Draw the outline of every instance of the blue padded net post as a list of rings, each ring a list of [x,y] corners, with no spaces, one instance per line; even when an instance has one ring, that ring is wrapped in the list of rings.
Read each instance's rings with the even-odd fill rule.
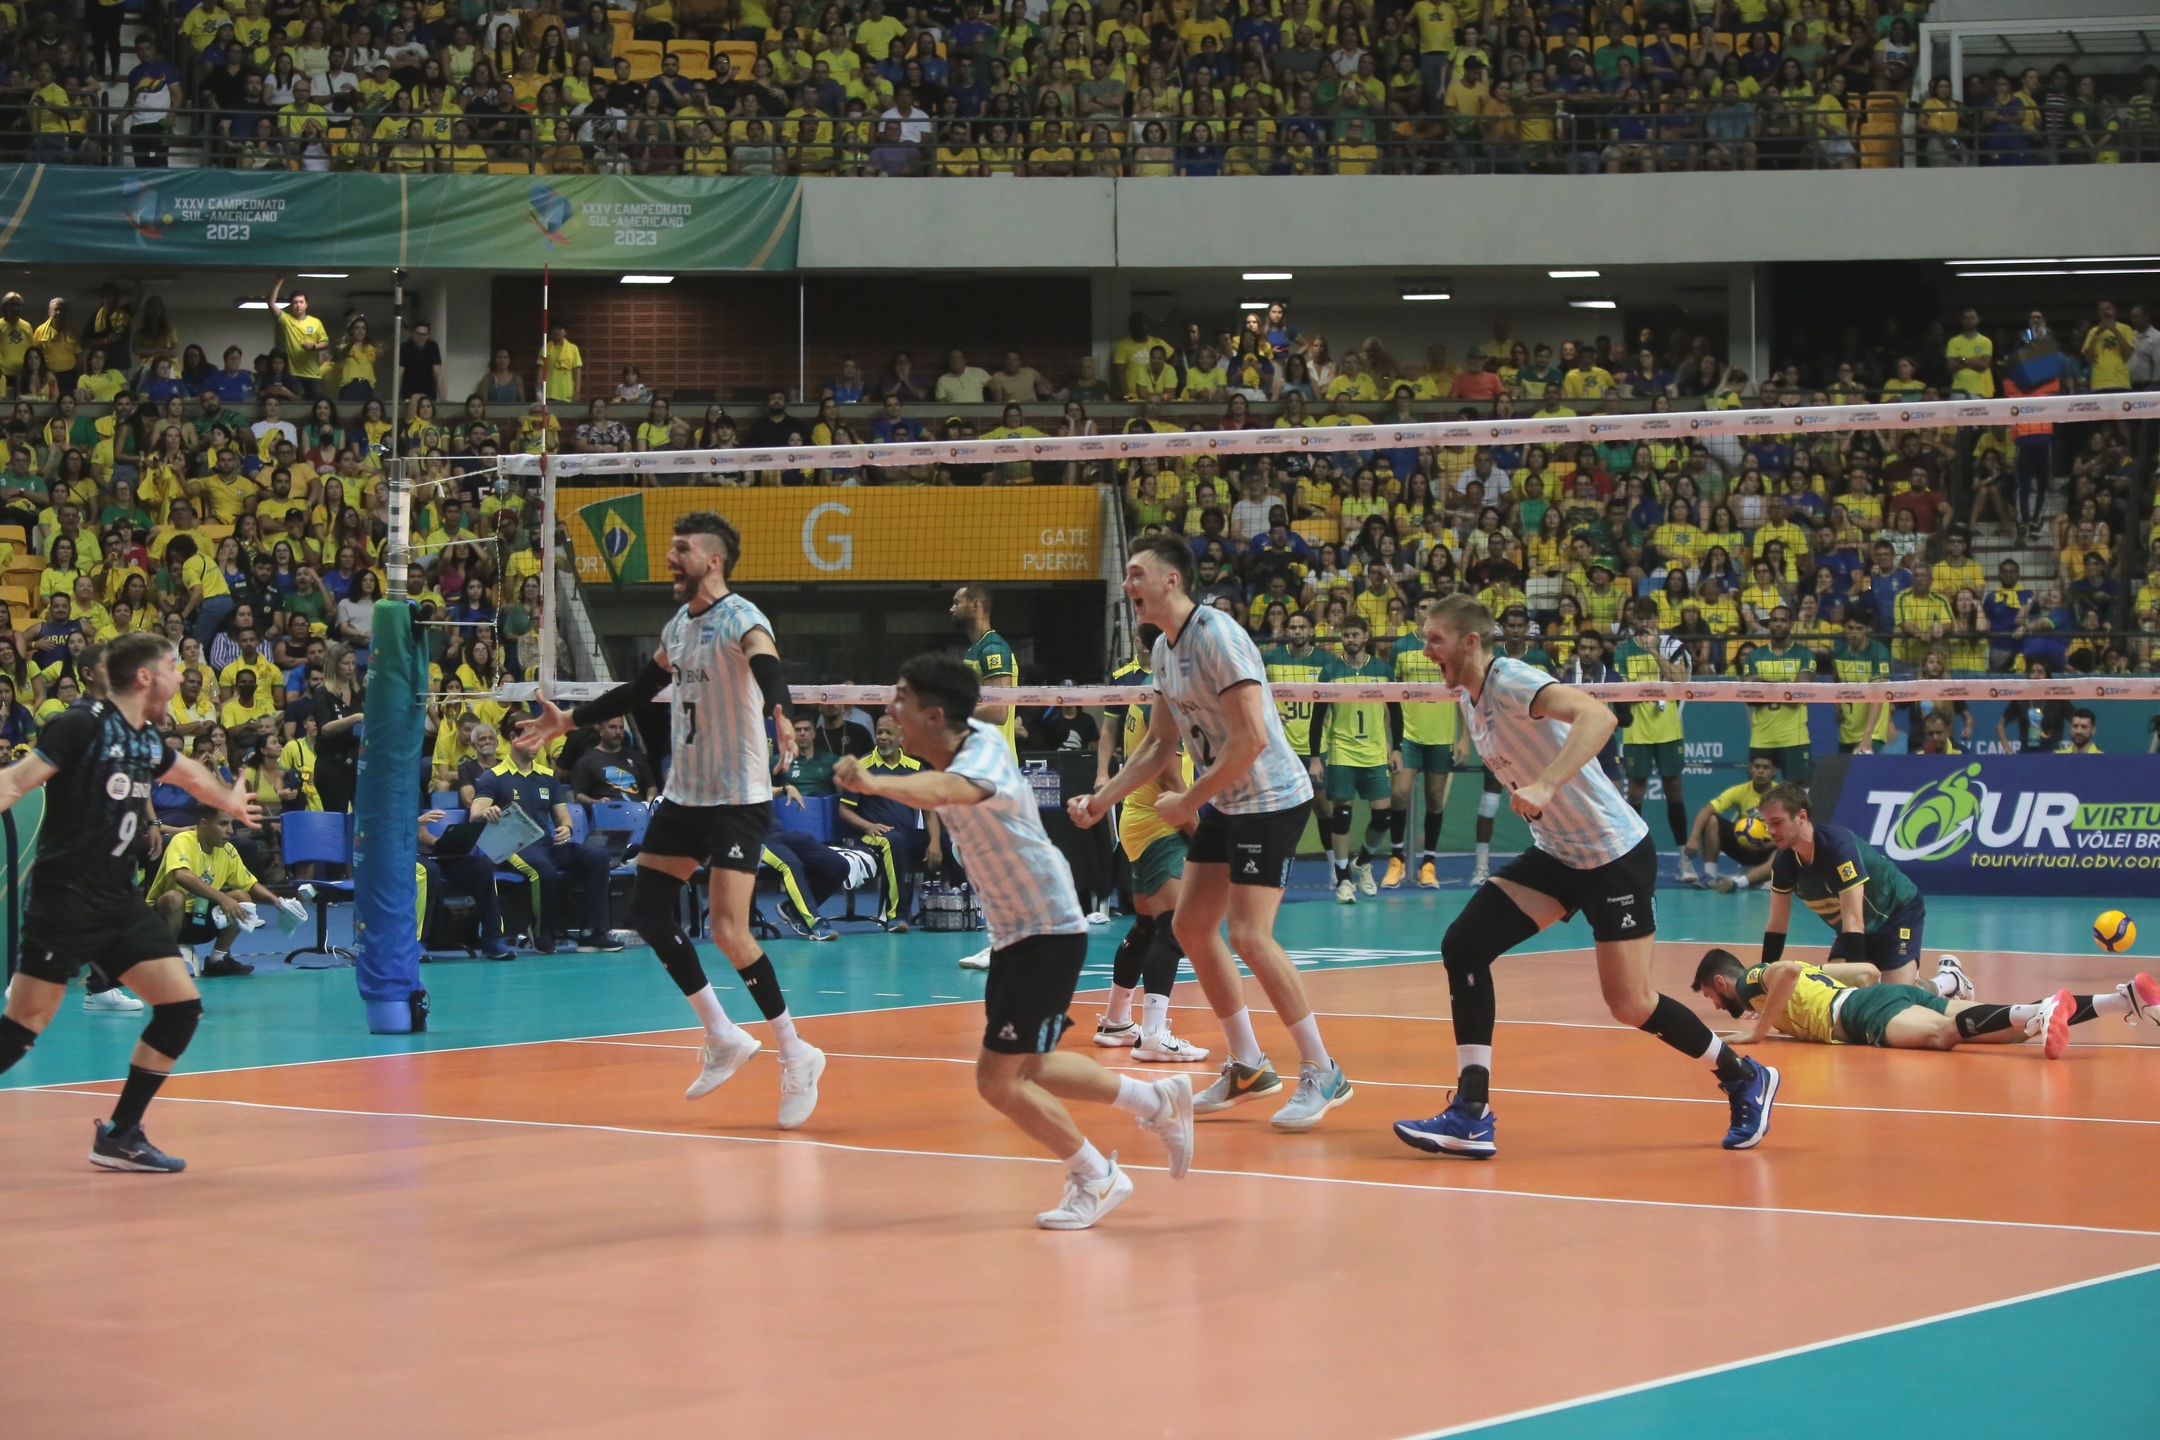
[[[427,667],[407,604],[386,599],[376,603],[355,803],[354,899],[357,984],[371,1033],[407,1033],[424,1026],[425,1008],[414,1000],[424,994],[419,972],[417,841]]]

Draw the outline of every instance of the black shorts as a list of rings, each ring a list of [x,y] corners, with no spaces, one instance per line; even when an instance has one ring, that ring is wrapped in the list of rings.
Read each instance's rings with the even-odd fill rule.
[[[180,957],[179,945],[161,917],[139,898],[132,897],[106,905],[56,901],[44,908],[33,902],[23,922],[20,972],[61,986],[70,982],[85,962],[116,983],[131,968],[146,961]]]
[[[1881,970],[1887,971],[1917,964],[1921,954],[1925,915],[1924,899],[1916,898],[1886,917],[1881,925],[1866,934],[1864,958]]]
[[[1084,933],[1029,936],[992,952],[986,983],[984,1049],[1001,1054],[1042,1054],[1054,1050],[1071,1023],[1068,1013],[1087,952],[1088,938]]]
[[[1647,835],[1636,847],[1618,859],[1593,868],[1578,869],[1535,847],[1510,862],[1493,875],[1554,898],[1565,907],[1567,918],[1583,912],[1597,941],[1616,941],[1646,938],[1655,933],[1654,893],[1657,876],[1657,853],[1653,842]]]
[[[1190,842],[1187,864],[1228,864],[1231,884],[1284,889],[1309,817],[1310,800],[1282,810],[1245,814],[1224,814],[1211,806],[1203,806]]]
[[[772,825],[771,802],[741,805],[687,806],[663,798],[652,814],[640,850],[658,856],[692,858],[714,869],[754,874],[758,870],[761,845]]]

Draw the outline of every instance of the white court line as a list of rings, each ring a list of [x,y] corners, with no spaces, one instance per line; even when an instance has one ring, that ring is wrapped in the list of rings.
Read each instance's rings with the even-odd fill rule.
[[[2160,1127],[2160,1119],[2058,1115],[2017,1112],[1993,1112],[1858,1105],[1837,1105],[1781,1100],[1778,1107],[1835,1113],[2002,1119]],[[1714,1106],[1727,1105],[1724,1099],[1505,1087],[1493,1087],[1493,1093],[1557,1098]],[[972,1065],[978,1062],[973,1057],[907,1056],[827,1051],[831,1058]],[[697,1051],[701,1046],[593,1039],[559,1043],[606,1045]],[[1380,1088],[1400,1088],[1445,1091],[1456,1087],[1430,1082],[1384,1082],[1360,1077],[1352,1083]],[[1179,1067],[1106,1065],[1112,1072],[1139,1075],[1193,1074],[1192,1070]]]
[[[1236,1179],[1258,1179],[1370,1189],[1538,1200],[1567,1203],[1712,1212],[1743,1215],[1787,1215],[1799,1217],[1948,1225],[2123,1236],[2160,1239],[2160,1230],[1960,1217],[1693,1202],[1386,1181],[1251,1170],[1219,1170],[1194,1167],[1189,1173]],[[1055,1165],[1063,1163],[1051,1158],[852,1145],[810,1139],[666,1130],[575,1122],[409,1112],[390,1112],[202,1097],[160,1096],[162,1104],[197,1104],[296,1113],[591,1132],[655,1138],[769,1145],[798,1145],[853,1154]],[[64,1095],[109,1100],[109,1093],[51,1087],[19,1091],[26,1095]],[[1162,1166],[1127,1165],[1135,1171],[1162,1171]]]
[[[1561,1412],[1870,1339],[1896,1334],[2160,1271],[2160,1265],[2145,1265],[1898,1323],[1852,1333],[1528,1409],[1432,1431],[1421,1432],[1405,1440],[1440,1440]]]

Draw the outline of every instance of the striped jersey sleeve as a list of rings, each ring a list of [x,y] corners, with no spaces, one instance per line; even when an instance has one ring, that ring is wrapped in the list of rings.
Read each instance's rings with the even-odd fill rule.
[[[968,733],[946,770],[970,781],[986,793],[973,805],[940,806],[938,812],[981,903],[993,950],[1033,936],[1087,933],[1068,862],[1049,839],[1041,821],[1033,788],[1021,773],[1013,753],[996,727],[971,719]]]
[[[1556,719],[1534,717],[1530,710],[1539,692],[1555,682],[1549,674],[1523,662],[1502,655],[1492,661],[1476,701],[1467,711],[1473,741],[1486,766],[1511,792],[1535,782],[1565,746],[1570,726]],[[1632,851],[1649,834],[1643,820],[1625,801],[1593,758],[1561,786],[1537,818],[1528,822],[1537,847],[1572,867],[1585,870],[1609,863]]]
[[[757,629],[772,633],[771,623],[757,606],[738,593],[731,593],[695,616],[685,605],[663,630],[663,643],[673,675],[671,710],[672,760],[664,795],[678,804],[692,806],[744,805],[768,802],[772,794],[767,733],[761,692],[752,674],[743,641]]]
[[[1224,814],[1259,814],[1286,809],[1311,799],[1312,791],[1306,768],[1289,744],[1278,708],[1271,701],[1263,658],[1248,633],[1220,611],[1202,607],[1193,612],[1173,642],[1167,632],[1156,641],[1153,669],[1160,689],[1176,717],[1189,754],[1201,769],[1213,765],[1230,735],[1231,690],[1250,682],[1260,685],[1265,736],[1262,751],[1248,770],[1219,792],[1209,804]]]

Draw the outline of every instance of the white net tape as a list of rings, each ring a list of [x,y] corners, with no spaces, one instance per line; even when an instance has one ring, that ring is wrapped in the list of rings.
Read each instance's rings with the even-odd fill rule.
[[[2160,419],[2160,391],[2007,399],[1613,415],[1224,431],[1197,431],[798,448],[644,452],[545,456],[548,477],[709,473],[963,463],[1093,461],[1231,453],[1271,454],[1433,446],[1448,447],[1850,431]],[[542,456],[516,454],[500,461],[507,473],[542,474]]]

